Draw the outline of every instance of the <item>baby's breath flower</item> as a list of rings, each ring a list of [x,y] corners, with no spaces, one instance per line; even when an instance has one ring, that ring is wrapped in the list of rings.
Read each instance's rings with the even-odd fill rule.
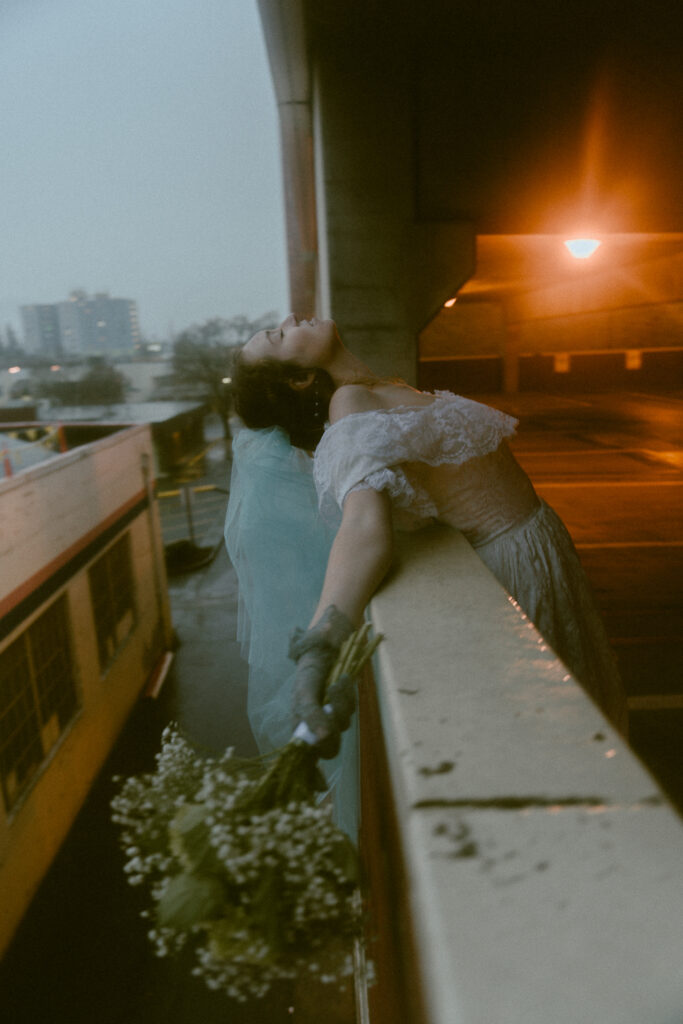
[[[238,761],[231,750],[216,760],[198,755],[173,725],[165,728],[154,772],[125,780],[112,803],[112,819],[120,826],[126,876],[132,885],[147,884],[152,906],[143,913],[152,925],[148,936],[157,957],[173,956],[186,944],[194,950],[193,974],[237,1001],[263,997],[274,982],[307,973],[328,984],[341,984],[354,968],[348,952],[361,923],[361,909],[354,882],[343,868],[350,856],[348,841],[332,822],[330,808],[317,802],[313,791],[304,799],[301,779],[310,779],[309,750],[292,744],[268,760]]]

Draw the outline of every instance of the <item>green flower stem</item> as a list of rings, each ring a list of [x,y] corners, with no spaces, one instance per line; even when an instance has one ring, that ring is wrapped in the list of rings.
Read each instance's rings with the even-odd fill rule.
[[[381,634],[368,641],[368,637],[371,627],[370,623],[366,622],[346,640],[342,647],[338,658],[331,670],[326,681],[325,693],[342,675],[346,675],[353,679],[357,676],[372,655],[383,638]]]

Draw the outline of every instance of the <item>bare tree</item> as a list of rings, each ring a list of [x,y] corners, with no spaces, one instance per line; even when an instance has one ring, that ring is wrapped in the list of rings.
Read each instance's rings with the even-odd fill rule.
[[[190,326],[175,338],[173,352],[173,369],[175,377],[185,386],[207,398],[221,419],[226,438],[230,436],[229,419],[232,402],[229,379],[235,350],[258,331],[276,325],[277,313],[269,312],[253,321],[242,314],[229,319],[212,318],[202,324]]]

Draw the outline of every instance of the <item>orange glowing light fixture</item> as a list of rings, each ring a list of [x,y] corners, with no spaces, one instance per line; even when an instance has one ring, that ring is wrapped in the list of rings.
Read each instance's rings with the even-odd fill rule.
[[[593,255],[602,243],[599,239],[583,238],[565,239],[564,244],[572,256],[577,259],[586,259]]]
[[[457,297],[452,297],[444,303],[444,307],[446,308],[450,308],[456,303],[457,299]]]

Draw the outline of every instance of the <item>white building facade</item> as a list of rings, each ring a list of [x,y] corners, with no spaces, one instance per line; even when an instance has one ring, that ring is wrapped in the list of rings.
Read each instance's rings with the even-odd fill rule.
[[[28,352],[52,356],[76,354],[81,355],[116,355],[129,353],[141,342],[136,302],[130,299],[111,297],[106,293],[97,293],[90,298],[84,291],[73,291],[67,301],[52,304],[30,305],[21,307],[25,345]]]
[[[59,322],[57,305],[52,304],[38,304],[21,307],[25,349],[30,354],[41,355],[57,359],[62,355],[61,332]]]

